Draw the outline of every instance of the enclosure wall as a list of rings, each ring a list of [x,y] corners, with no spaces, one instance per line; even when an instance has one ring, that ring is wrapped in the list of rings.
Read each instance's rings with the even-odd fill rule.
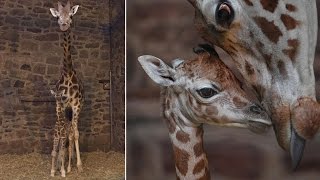
[[[53,128],[56,120],[54,99],[48,90],[53,89],[60,75],[63,57],[63,34],[58,27],[57,20],[50,13],[49,8],[57,6],[57,1],[47,0],[0,0],[0,11],[0,153],[12,153],[41,152],[50,153],[52,149],[52,138]],[[72,4],[79,4],[80,8],[74,17],[71,29],[73,34],[72,39],[72,57],[77,74],[84,84],[85,102],[80,115],[79,125],[80,137],[80,150],[85,151],[101,150],[107,151],[111,148],[110,93],[110,81],[111,47],[119,45],[115,44],[110,45],[110,22],[115,21],[109,16],[110,4],[108,0],[75,0]],[[100,81],[106,83],[105,89]],[[118,60],[124,57],[117,55]]]

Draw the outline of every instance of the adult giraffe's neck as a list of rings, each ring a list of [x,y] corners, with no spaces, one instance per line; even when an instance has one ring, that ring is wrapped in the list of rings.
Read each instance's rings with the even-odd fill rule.
[[[70,29],[64,32],[64,43],[63,41],[64,52],[63,69],[65,75],[70,74],[73,70],[73,65],[71,57],[71,31]]]
[[[161,96],[162,100],[163,116],[167,125],[169,130],[169,134],[173,147],[174,154],[177,179],[195,179],[210,180],[210,175],[207,157],[203,147],[203,129],[202,125],[187,126],[185,122],[187,117],[182,117],[183,115],[177,107],[178,100],[176,96],[172,89],[168,88],[163,88]]]

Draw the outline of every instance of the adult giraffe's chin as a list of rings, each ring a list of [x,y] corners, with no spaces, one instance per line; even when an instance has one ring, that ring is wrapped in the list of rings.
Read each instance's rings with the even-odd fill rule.
[[[267,0],[187,0],[196,8],[195,24],[203,39],[211,43],[220,47],[230,54],[240,72],[246,81],[257,91],[260,101],[271,117],[279,145],[291,154],[293,168],[296,168],[302,156],[306,139],[311,139],[316,133],[320,124],[320,105],[316,102],[315,93],[315,82],[313,66],[315,49],[317,37],[317,13],[315,0],[275,0],[271,1]]]

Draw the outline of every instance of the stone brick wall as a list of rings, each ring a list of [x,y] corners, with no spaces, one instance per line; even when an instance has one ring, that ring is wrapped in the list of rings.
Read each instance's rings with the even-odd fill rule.
[[[164,123],[160,118],[159,87],[150,80],[137,62],[137,57],[143,54],[152,54],[168,62],[178,57],[185,58],[193,57],[192,48],[202,41],[193,26],[193,9],[187,1],[173,0],[132,0],[127,2],[127,75],[127,167],[127,177],[132,180],[153,179],[175,179],[172,147],[169,140],[168,131]],[[224,128],[205,126],[205,148],[208,154],[210,169],[216,180],[255,179],[263,180],[276,179],[318,179],[320,164],[320,137],[308,143],[301,164],[296,172],[291,171],[289,156],[278,145],[272,129],[269,133],[262,135],[256,135],[244,129]],[[318,96],[320,95],[320,55],[318,50],[315,62]],[[221,57],[229,63],[229,57],[223,54]]]
[[[112,86],[111,90],[112,96],[112,132],[113,137],[112,140],[112,148],[117,151],[123,152],[124,154],[125,148],[125,87],[125,47],[125,14],[124,10],[125,8],[125,4],[124,0],[111,0],[111,8],[112,10],[111,15],[112,19],[111,24],[111,57],[112,61],[111,64],[111,68],[112,76],[111,74]]]
[[[45,0],[26,1],[22,0],[0,0],[0,21],[0,153],[12,153],[39,152],[50,153],[52,149],[52,138],[53,128],[56,120],[55,113],[55,102],[49,91],[53,88],[60,75],[62,64],[63,49],[61,45],[63,41],[63,33],[59,30],[56,18],[52,17],[49,8],[56,7],[57,1]],[[110,2],[101,0],[96,1],[84,0],[75,0],[72,4],[79,4],[80,8],[74,17],[72,26],[73,38],[72,58],[78,75],[84,84],[85,96],[85,103],[81,112],[79,125],[80,137],[80,147],[82,151],[91,151],[99,149],[103,151],[108,151],[111,145],[110,94],[110,73],[111,69],[110,21],[109,10]],[[101,80],[107,84],[104,90]]]

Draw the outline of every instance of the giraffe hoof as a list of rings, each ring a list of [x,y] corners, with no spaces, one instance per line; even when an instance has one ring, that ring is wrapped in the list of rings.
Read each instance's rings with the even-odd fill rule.
[[[82,165],[77,165],[78,170],[79,174],[81,172],[83,172],[83,170]]]
[[[71,167],[67,167],[67,173],[70,173],[71,171]]]
[[[53,177],[55,176],[55,173],[53,172],[52,171],[50,176]]]
[[[66,177],[66,175],[64,171],[62,174],[61,172],[61,177]]]

